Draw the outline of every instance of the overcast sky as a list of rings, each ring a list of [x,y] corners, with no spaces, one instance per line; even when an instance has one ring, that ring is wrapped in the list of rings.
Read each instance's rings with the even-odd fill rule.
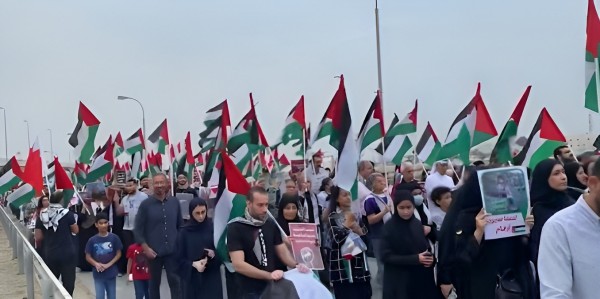
[[[135,102],[117,102],[118,94],[141,100],[146,110],[146,125],[149,134],[166,116],[172,141],[182,140],[189,129],[196,144],[205,110],[228,98],[234,126],[249,108],[248,93],[253,91],[259,119],[270,142],[277,140],[286,115],[303,93],[306,99],[307,118],[315,127],[338,86],[336,75],[344,74],[355,128],[359,127],[377,89],[374,0],[238,1],[2,1],[0,17],[0,106],[7,108],[9,156],[27,149],[26,119],[30,122],[32,143],[37,135],[49,151],[49,128],[53,131],[54,151],[66,160],[70,149],[67,134],[75,128],[78,102],[83,101],[102,122],[96,143],[102,144],[109,134],[121,131],[125,139],[142,125],[141,111]],[[384,103],[387,127],[394,112],[402,117],[410,110],[416,98],[420,100],[418,139],[428,119],[440,137],[444,138],[453,119],[473,96],[478,81],[482,82],[482,94],[499,132],[528,84],[534,85],[519,133],[528,134],[542,107],[546,106],[565,134],[570,135],[588,132],[588,112],[583,108],[585,24],[587,1],[542,0],[520,1],[402,1],[380,0]],[[4,156],[4,140],[0,139],[0,156]]]

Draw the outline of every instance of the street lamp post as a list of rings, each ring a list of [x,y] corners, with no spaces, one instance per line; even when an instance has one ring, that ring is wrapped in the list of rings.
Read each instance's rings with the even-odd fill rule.
[[[117,100],[128,100],[126,99],[132,100],[138,103],[142,111],[142,123],[143,121],[142,128],[144,137],[144,139],[146,135],[145,118],[145,111],[143,106],[141,102],[138,100],[134,98],[123,96],[119,96],[118,95]]]
[[[31,146],[30,139],[30,131],[29,122],[26,120],[23,121],[26,123],[27,127],[27,132],[28,144],[28,148],[32,147]]]
[[[50,151],[53,158],[54,156],[53,145],[52,130],[50,129],[46,129],[49,131],[50,135]]]
[[[7,124],[6,113],[6,109],[2,107],[0,107],[0,110],[3,110],[4,129],[4,133],[5,149],[5,159],[8,160],[8,153],[7,146],[8,148],[7,135]]]

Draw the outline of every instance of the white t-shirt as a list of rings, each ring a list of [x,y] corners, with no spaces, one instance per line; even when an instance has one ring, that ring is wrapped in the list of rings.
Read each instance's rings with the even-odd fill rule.
[[[312,165],[307,167],[306,172],[307,179],[311,182],[311,189],[310,191],[315,194],[318,194],[322,183],[323,179],[327,178],[330,175],[328,171],[323,168],[322,167],[318,169],[318,173],[316,173],[313,169]]]
[[[126,214],[124,217],[124,221],[123,230],[134,230],[135,218],[137,214],[140,205],[144,200],[148,198],[148,195],[143,192],[138,191],[132,195],[128,195],[123,198],[121,205],[123,207]]]

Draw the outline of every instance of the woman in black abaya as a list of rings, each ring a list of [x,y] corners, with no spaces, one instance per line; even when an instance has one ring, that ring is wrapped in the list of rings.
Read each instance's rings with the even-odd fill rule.
[[[435,284],[433,267],[435,259],[431,252],[430,244],[425,237],[422,223],[414,215],[415,203],[413,195],[409,192],[404,190],[399,190],[395,193],[393,201],[395,212],[390,220],[383,227],[382,250],[384,266],[383,299],[405,298],[418,299],[433,299],[442,298],[442,294]]]
[[[479,179],[477,173],[473,173],[465,183],[458,193],[456,202],[450,208],[449,214],[458,212],[454,225],[455,247],[455,253],[452,272],[457,277],[457,282],[454,286],[457,290],[459,299],[470,299],[494,298],[497,282],[497,277],[509,272],[515,279],[521,289],[523,299],[530,299],[535,298],[535,288],[533,284],[533,274],[529,265],[529,256],[527,248],[528,238],[524,236],[518,236],[499,239],[486,240],[485,236],[486,216],[483,206]]]
[[[220,261],[216,255],[213,239],[213,226],[211,221],[207,217],[207,203],[203,200],[199,198],[193,198],[189,205],[190,220],[185,226],[181,228],[178,238],[177,249],[177,256],[180,262],[180,272],[184,297],[186,299],[200,299],[204,298],[217,299],[222,298],[223,293],[222,289],[220,271]]]
[[[532,213],[535,221],[530,234],[530,247],[532,260],[537,267],[537,258],[541,235],[544,224],[549,218],[557,212],[571,205],[576,201],[566,194],[567,186],[567,179],[564,168],[559,160],[547,159],[538,163],[532,174],[532,179],[530,191],[532,208]]]

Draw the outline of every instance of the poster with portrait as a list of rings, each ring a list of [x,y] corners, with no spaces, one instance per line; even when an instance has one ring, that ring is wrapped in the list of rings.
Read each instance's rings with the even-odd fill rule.
[[[485,229],[485,240],[496,239],[528,234],[529,230],[525,222],[525,219],[529,210],[530,203],[529,186],[525,167],[519,166],[507,167],[483,170],[477,172],[480,184],[480,189],[484,208],[487,214],[487,223]]]
[[[313,223],[289,223],[290,235],[290,241],[292,248],[292,252],[295,259],[298,263],[302,263],[312,270],[324,270],[324,266],[319,244],[318,243],[319,238],[318,235],[317,225]]]

